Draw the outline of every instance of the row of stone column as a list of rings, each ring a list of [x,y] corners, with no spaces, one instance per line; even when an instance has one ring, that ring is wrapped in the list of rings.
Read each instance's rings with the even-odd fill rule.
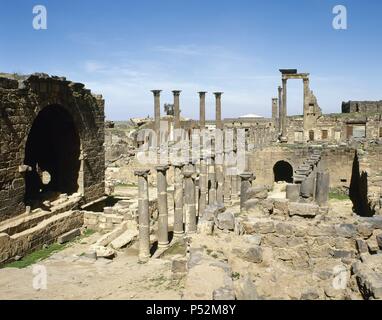
[[[238,198],[238,175],[225,175],[225,167],[221,162],[221,158],[216,165],[214,155],[204,155],[200,157],[199,166],[199,172],[197,172],[195,163],[173,163],[174,175],[174,235],[179,236],[185,233],[195,233],[197,230],[197,222],[198,216],[202,217],[207,205],[219,205],[230,204],[232,199]],[[150,256],[150,227],[149,204],[148,177],[150,174],[150,170],[139,170],[134,172],[138,179],[138,213],[139,235],[139,260],[142,262],[147,262]],[[168,164],[155,167],[157,178],[158,218],[158,248],[166,248],[169,244],[167,184],[167,172],[170,167]],[[245,185],[246,179],[242,180],[241,192],[244,193]],[[198,188],[195,182],[199,178]]]
[[[321,155],[319,150],[315,151],[310,156],[295,172],[294,179],[294,183],[286,186],[286,197],[292,201],[298,201],[300,197],[305,199],[312,198],[319,206],[327,206],[330,184],[330,176],[328,171],[321,166]]]
[[[154,97],[154,114],[155,130],[158,135],[160,128],[160,94],[163,90],[152,90]],[[181,128],[180,115],[180,90],[173,90],[174,104],[174,128],[177,129]],[[221,102],[222,92],[214,92],[215,97],[216,127],[218,129],[223,129],[222,116]],[[206,114],[205,110],[206,104],[206,100],[205,100],[207,92],[203,91],[198,92],[200,101],[200,115],[199,126],[201,129],[205,129],[206,118]]]

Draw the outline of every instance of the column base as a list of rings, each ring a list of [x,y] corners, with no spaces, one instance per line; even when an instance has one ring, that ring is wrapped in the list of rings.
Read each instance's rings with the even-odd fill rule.
[[[185,232],[184,231],[180,232],[178,232],[174,231],[174,237],[180,237],[184,236]]]
[[[158,248],[168,248],[169,246],[169,242],[165,243],[159,243],[158,241]]]
[[[148,255],[138,255],[139,264],[140,263],[148,263],[149,259],[150,261],[150,256]]]

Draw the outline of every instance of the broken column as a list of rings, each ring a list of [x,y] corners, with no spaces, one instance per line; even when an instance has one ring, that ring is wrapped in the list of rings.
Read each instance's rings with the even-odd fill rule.
[[[249,172],[244,172],[240,174],[241,181],[240,200],[240,209],[242,210],[244,207],[245,202],[248,200],[247,197],[247,193],[248,189],[252,187],[253,174]]]
[[[199,212],[199,216],[200,218],[203,214],[207,205],[208,187],[208,170],[205,155],[201,154],[200,159],[200,165],[199,186],[199,204],[198,208]]]
[[[215,155],[211,154],[208,159],[208,184],[209,188],[208,193],[208,203],[209,205],[214,204],[216,204],[216,183],[215,164]]]
[[[236,164],[236,165],[231,168],[232,172],[231,181],[231,199],[235,201],[236,200],[238,199],[239,192],[239,188],[240,180],[238,174],[237,161],[235,161],[236,158],[237,160],[237,150],[235,149],[233,149],[233,154],[234,160]]]
[[[168,217],[167,194],[167,184],[166,173],[169,168],[167,165],[156,166],[157,176],[157,188],[158,210],[159,213],[158,218],[158,247],[167,247],[169,243],[168,234]]]
[[[218,205],[223,205],[224,203],[224,177],[223,158],[223,154],[224,153],[220,152],[216,154],[215,173],[216,171],[216,187],[217,185],[216,194],[216,201]]]
[[[278,99],[276,98],[272,98],[272,120],[274,121],[275,127],[276,125],[276,124],[278,116]]]
[[[315,199],[318,205],[322,207],[327,205],[329,198],[330,179],[330,175],[329,172],[325,171],[318,171],[316,177],[316,182]]]
[[[222,130],[223,128],[222,120],[221,107],[221,97],[223,93],[221,92],[216,92],[214,93],[216,100],[216,129],[218,129]]]
[[[174,235],[182,235],[184,232],[183,205],[183,180],[182,169],[184,166],[184,164],[178,163],[173,164],[174,170]]]
[[[176,129],[180,129],[180,95],[181,91],[179,90],[175,90],[171,92],[173,92],[174,100],[174,128]]]
[[[147,262],[150,257],[150,232],[149,228],[150,224],[149,207],[148,181],[148,175],[150,174],[150,170],[138,170],[140,171],[135,171],[135,175],[138,176],[138,213],[139,235],[139,261],[143,263]]]
[[[185,181],[185,189],[184,196],[186,221],[185,226],[186,224],[186,233],[194,233],[197,231],[196,218],[196,211],[195,194],[195,190],[194,171],[193,166],[187,166],[183,168],[183,174]]]
[[[287,184],[286,189],[286,198],[290,200],[292,202],[296,202],[299,200],[300,194],[300,184]]]
[[[206,118],[205,109],[205,101],[206,93],[208,92],[199,92],[200,102],[200,119],[199,126],[201,130],[204,129],[205,129],[205,122]]]
[[[231,188],[232,182],[231,184],[232,176],[232,169],[231,162],[233,158],[233,150],[231,149],[232,150],[227,150],[224,155],[224,165],[225,163],[224,170],[224,203],[227,205],[231,204]]]

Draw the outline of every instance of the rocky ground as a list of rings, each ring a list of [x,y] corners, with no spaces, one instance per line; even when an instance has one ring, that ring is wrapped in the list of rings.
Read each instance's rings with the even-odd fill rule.
[[[298,228],[309,234],[314,229],[319,232],[318,223],[304,219],[293,219],[294,230],[282,219],[273,219],[274,227],[278,230],[277,239],[269,228],[269,220],[252,213],[240,215],[238,204],[226,209],[225,213],[232,214],[236,222],[241,220],[246,231],[244,235],[237,231],[237,226],[230,226],[231,221],[219,213],[213,234],[209,234],[208,228],[202,229],[200,233],[188,236],[184,239],[173,239],[171,248],[163,252],[157,251],[147,265],[138,263],[136,242],[126,248],[119,249],[114,259],[100,258],[96,260],[86,254],[91,246],[103,236],[98,232],[78,242],[38,263],[47,269],[47,288],[38,290],[33,288],[36,272],[35,265],[22,269],[6,268],[0,270],[0,299],[250,299],[363,299],[355,279],[351,274],[353,261],[347,252],[356,251],[349,239],[344,237],[342,243],[333,243],[333,247],[343,247],[344,258],[330,259],[325,256],[325,243],[336,238],[321,236],[304,245],[301,240],[305,235],[298,236]],[[351,203],[344,201],[331,200],[329,212],[342,215],[330,223],[341,223],[352,220]],[[365,273],[365,279],[381,265],[380,255],[370,255],[364,259],[369,259],[367,266],[359,260],[356,268],[358,273]],[[116,190],[125,195],[134,195],[135,187],[124,187]],[[258,229],[255,233],[250,231],[253,218]],[[154,226],[151,242],[156,241]],[[172,223],[173,211],[170,210],[170,226]],[[283,230],[280,223],[286,224]],[[305,250],[304,256],[300,253]]]

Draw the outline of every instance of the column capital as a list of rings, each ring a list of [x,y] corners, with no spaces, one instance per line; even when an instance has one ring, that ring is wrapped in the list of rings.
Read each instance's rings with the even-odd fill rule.
[[[171,165],[174,167],[182,169],[185,165],[184,163],[180,162],[173,162]]]
[[[197,93],[201,96],[205,96],[207,92],[205,91],[201,91]]]
[[[184,177],[187,178],[193,178],[193,176],[195,172],[195,171],[189,168],[185,167],[182,173],[183,173]]]
[[[169,168],[169,166],[167,165],[159,165],[155,167],[156,171],[160,172],[164,172],[165,173]]]
[[[151,90],[151,91],[154,95],[155,96],[159,96],[162,91],[163,90]]]
[[[146,176],[150,175],[150,170],[148,169],[144,169],[142,170],[138,170],[134,171],[134,175],[144,177],[148,177]]]
[[[182,91],[180,90],[173,90],[172,92],[174,96],[179,96]]]
[[[216,98],[220,98],[222,96],[223,92],[216,92],[212,93],[214,94]]]
[[[249,172],[244,172],[239,175],[243,180],[249,180],[253,179],[253,174]]]

